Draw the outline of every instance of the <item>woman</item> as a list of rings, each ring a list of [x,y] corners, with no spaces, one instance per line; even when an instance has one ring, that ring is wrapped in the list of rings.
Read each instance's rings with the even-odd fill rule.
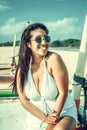
[[[19,53],[19,58],[18,65],[15,77],[14,88],[14,90],[17,90],[22,106],[27,110],[27,117],[25,125],[25,129],[28,130],[71,130],[75,129],[77,116],[76,109],[74,101],[68,92],[68,75],[66,67],[62,59],[59,54],[52,52],[48,51],[48,49],[50,42],[50,37],[48,34],[48,30],[45,25],[44,25],[40,23],[36,23],[28,26],[24,31],[21,38],[21,43]]]

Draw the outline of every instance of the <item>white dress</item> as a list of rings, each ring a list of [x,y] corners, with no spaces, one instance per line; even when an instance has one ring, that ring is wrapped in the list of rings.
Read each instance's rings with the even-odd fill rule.
[[[41,87],[41,90],[40,95],[36,89],[33,79],[31,69],[31,61],[30,64],[30,68],[28,74],[28,79],[25,86],[25,93],[28,98],[29,98],[32,103],[46,114],[49,114],[54,108],[56,100],[58,95],[58,91],[55,81],[48,72],[47,67],[46,69],[45,59],[44,57],[43,61],[44,67],[44,74]],[[35,116],[33,115],[29,112],[27,112],[27,116],[24,128],[26,130],[45,130],[47,126],[47,124]],[[62,111],[60,115],[60,117],[66,116],[70,116],[76,119],[77,122],[77,112],[74,100],[73,99],[69,93],[68,94],[68,95],[64,106]]]

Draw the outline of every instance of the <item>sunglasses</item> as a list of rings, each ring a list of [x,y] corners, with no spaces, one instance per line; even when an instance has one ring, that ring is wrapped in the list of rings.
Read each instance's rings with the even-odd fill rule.
[[[50,36],[46,35],[42,36],[38,36],[33,40],[30,41],[34,41],[38,44],[41,44],[43,40],[47,43],[49,43],[51,40]]]

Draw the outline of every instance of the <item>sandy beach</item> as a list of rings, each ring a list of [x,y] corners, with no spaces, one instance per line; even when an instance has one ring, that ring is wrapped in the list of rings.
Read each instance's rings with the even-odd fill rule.
[[[78,55],[78,51],[74,51],[64,50],[54,49],[50,48],[52,49],[48,49],[55,52],[59,54],[60,54],[66,65],[68,70],[69,76],[70,82],[73,77],[73,75],[75,71],[77,61]],[[12,61],[13,51],[13,47],[0,47],[0,66],[7,66],[11,65]],[[15,50],[15,55],[16,57],[15,58],[17,63],[18,58],[17,54],[18,56],[19,47],[16,47]],[[6,74],[6,73],[10,73],[8,71],[0,71],[0,75],[2,75],[3,72]]]
[[[21,105],[19,99],[14,99],[8,98],[10,99],[0,98],[0,129],[3,130],[23,130],[23,126],[25,121],[26,113],[26,112],[22,106]],[[60,54],[64,61],[67,67],[69,75],[69,77],[70,83],[73,77],[73,75],[75,71],[78,55],[78,51],[71,51],[59,50],[55,50],[51,49],[51,51],[54,51]],[[12,47],[0,47],[0,66],[10,65],[11,63],[12,57],[11,59],[12,55],[13,49]],[[19,49],[17,46],[15,50],[15,55],[18,55],[18,51]],[[4,87],[4,85],[0,84],[0,88]],[[0,72],[0,75],[2,75],[2,72]],[[17,62],[17,58],[16,56],[16,60]],[[5,71],[4,73],[6,73]],[[5,85],[7,85],[6,83]]]
[[[2,100],[4,101],[0,100],[0,130],[25,130],[23,129],[26,115],[26,113],[22,106],[20,104],[19,100],[17,99],[12,100],[14,99],[4,99]]]

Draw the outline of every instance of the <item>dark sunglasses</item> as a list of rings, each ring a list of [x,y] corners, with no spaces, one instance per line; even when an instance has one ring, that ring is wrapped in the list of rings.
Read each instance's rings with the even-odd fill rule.
[[[38,36],[33,40],[30,41],[35,41],[36,43],[41,44],[42,43],[42,39],[43,40],[48,43],[52,40],[51,39],[50,36],[46,35],[42,36]]]

